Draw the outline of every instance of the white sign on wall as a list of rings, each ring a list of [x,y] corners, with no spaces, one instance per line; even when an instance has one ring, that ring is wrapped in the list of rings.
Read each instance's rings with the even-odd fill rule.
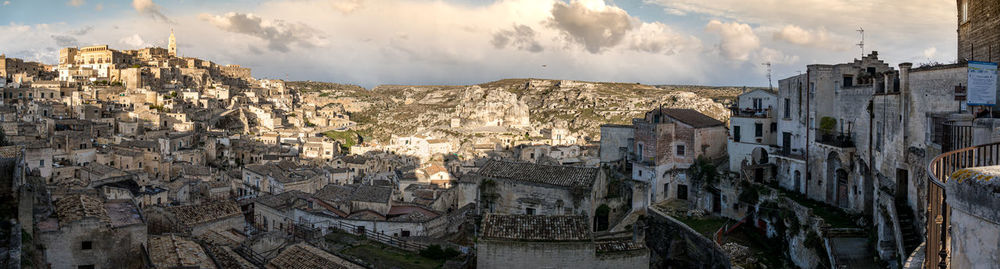
[[[968,73],[967,104],[971,106],[994,106],[996,103],[997,75],[997,63],[970,61],[968,64]]]

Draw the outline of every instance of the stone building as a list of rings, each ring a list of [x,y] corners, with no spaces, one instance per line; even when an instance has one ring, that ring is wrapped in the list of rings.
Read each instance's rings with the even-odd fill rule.
[[[547,165],[496,160],[490,160],[477,171],[468,176],[470,180],[479,181],[483,211],[500,214],[549,215],[573,215],[584,216],[593,221],[597,207],[605,200],[607,189],[607,178],[602,169],[567,166]]]
[[[1000,12],[1000,4],[992,1],[957,0],[957,7],[958,57],[958,62],[975,61],[1000,62],[1000,41],[1000,32],[996,31],[1000,24],[1000,19],[995,16],[990,16]]]
[[[147,227],[139,210],[129,201],[105,201],[96,196],[84,194],[74,194],[63,197],[53,202],[55,215],[38,223],[37,242],[41,245],[48,264],[51,268],[111,268],[141,265],[141,247],[147,243]]]
[[[149,207],[147,215],[150,234],[165,234],[172,233],[193,236],[199,236],[206,233],[227,231],[234,230],[242,232],[245,226],[245,221],[240,206],[231,200],[211,201],[196,205],[192,205],[165,207]]]
[[[595,240],[585,217],[581,216],[502,215],[488,214],[482,220],[482,233],[476,244],[477,264],[478,268],[649,268],[650,253],[642,241],[635,241],[631,238],[602,241]]]
[[[599,155],[602,164],[614,165],[619,168],[625,165],[625,161],[629,160],[629,155],[634,152],[634,128],[630,125],[623,125],[605,124],[601,126],[601,135]]]
[[[687,177],[686,171],[697,158],[718,159],[726,154],[726,144],[727,132],[725,124],[693,109],[672,109],[660,108],[647,112],[644,118],[633,119],[635,156],[632,162],[632,172],[631,179],[641,183],[646,186],[636,188],[633,208],[645,208],[660,201],[671,199],[687,200],[691,183]]]
[[[736,105],[731,109],[729,140],[727,146],[727,150],[730,156],[729,161],[729,171],[734,172],[740,172],[746,167],[768,164],[768,154],[773,153],[772,149],[776,142],[778,129],[776,119],[778,103],[777,95],[769,90],[757,89],[738,96]],[[763,178],[762,174],[757,178]]]

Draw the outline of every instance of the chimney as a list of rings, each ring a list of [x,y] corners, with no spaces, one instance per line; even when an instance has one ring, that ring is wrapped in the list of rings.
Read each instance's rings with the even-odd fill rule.
[[[900,92],[904,97],[909,94],[909,74],[912,67],[912,63],[905,62],[900,64],[899,65],[899,70]]]

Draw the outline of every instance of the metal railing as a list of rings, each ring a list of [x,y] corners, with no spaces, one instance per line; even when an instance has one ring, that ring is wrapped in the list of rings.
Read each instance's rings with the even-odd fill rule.
[[[929,176],[928,185],[926,228],[926,245],[925,268],[936,266],[943,269],[949,267],[950,242],[949,221],[951,210],[947,203],[945,188],[945,183],[949,180],[952,173],[965,168],[996,165],[1000,165],[1000,143],[990,143],[946,152],[934,158],[928,165],[927,170]]]

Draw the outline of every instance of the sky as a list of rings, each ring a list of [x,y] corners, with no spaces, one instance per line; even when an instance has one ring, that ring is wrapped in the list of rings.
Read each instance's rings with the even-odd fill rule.
[[[739,86],[768,86],[766,62],[772,65],[773,83],[804,70],[806,65],[850,62],[862,54],[859,29],[864,29],[864,52],[875,50],[892,67],[902,62],[923,63],[950,63],[955,61],[957,12],[954,0],[911,0],[902,6],[898,0],[443,0],[240,0],[218,1],[174,0],[0,0],[0,54],[51,64],[57,63],[59,48],[106,44],[117,49],[135,49],[153,46],[166,47],[170,30],[174,30],[180,56],[207,59],[219,64],[236,64],[252,68],[254,77],[335,82],[372,87],[383,84],[426,85],[466,85],[508,78],[539,78],[686,85]]]

